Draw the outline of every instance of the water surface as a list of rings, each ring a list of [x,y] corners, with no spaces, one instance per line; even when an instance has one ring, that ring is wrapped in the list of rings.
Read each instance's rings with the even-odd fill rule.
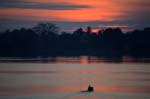
[[[79,62],[75,59],[68,63],[64,62],[64,59],[58,58],[61,62],[56,63],[52,62],[40,63],[42,62],[34,62],[30,63],[26,62],[17,62],[0,63],[0,99],[150,99],[150,63],[124,62],[108,62],[100,61],[96,62],[96,59],[93,63],[88,61],[85,56],[84,59]],[[91,93],[85,93],[79,92],[85,90],[89,84],[94,85],[95,91]]]

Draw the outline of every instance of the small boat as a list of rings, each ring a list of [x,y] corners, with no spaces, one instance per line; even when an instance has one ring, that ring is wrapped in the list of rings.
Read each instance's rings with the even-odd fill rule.
[[[93,92],[94,91],[94,87],[93,87],[90,85],[89,85],[87,90],[81,91],[82,92]]]

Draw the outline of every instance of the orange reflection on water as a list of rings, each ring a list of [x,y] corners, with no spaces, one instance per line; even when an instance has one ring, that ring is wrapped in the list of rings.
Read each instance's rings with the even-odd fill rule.
[[[141,58],[127,57],[111,58],[102,57],[92,56],[78,56],[66,57],[60,56],[62,57],[55,57],[41,58],[25,59],[9,59],[5,58],[7,59],[3,58],[5,59],[0,59],[0,62],[3,63],[3,62],[6,63],[12,62],[17,63],[52,63],[56,64],[59,63],[57,64],[62,63],[73,63],[77,64],[75,63],[88,64],[92,64],[90,63],[98,64],[103,63],[101,64],[106,63],[150,63],[150,58]]]
[[[88,63],[88,59],[89,61],[88,56],[81,56],[80,59],[81,60],[81,64],[88,64],[89,62]]]
[[[44,86],[32,86],[16,87],[0,87],[0,92],[15,93],[33,94],[34,93],[48,93],[52,92],[50,93],[55,92],[53,93],[60,92],[65,92],[76,91],[80,92],[81,91],[86,90],[88,85],[87,86],[83,85],[85,86],[80,85],[78,86],[74,85],[76,86],[71,85],[69,86],[70,85],[63,86],[57,85],[59,86],[46,86],[42,85]],[[150,93],[150,86],[96,86],[98,85],[94,86],[96,92],[112,92],[121,93],[119,92],[126,93],[148,93],[146,94]]]
[[[134,93],[150,93],[150,86],[96,86],[95,89],[99,91],[103,91],[106,92],[104,91],[117,92],[121,92]]]
[[[52,78],[48,80],[69,80],[71,82],[72,81],[73,82],[86,81],[99,81],[97,82],[104,81],[109,81],[107,82],[112,81],[114,82],[115,81],[130,81],[131,83],[131,81],[135,82],[133,81],[138,82],[142,82],[146,81],[149,82],[150,80],[150,79],[146,78],[81,78],[83,79],[79,78]]]

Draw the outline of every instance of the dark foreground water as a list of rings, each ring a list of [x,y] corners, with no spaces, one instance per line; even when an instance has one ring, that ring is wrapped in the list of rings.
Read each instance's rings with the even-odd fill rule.
[[[101,61],[88,64],[87,60],[85,58],[78,63],[70,62],[66,64],[60,62],[56,64],[50,62],[42,63],[31,63],[24,62],[18,63],[12,62],[14,63],[0,63],[0,99],[150,99],[150,63],[122,62],[105,62]],[[94,85],[95,91],[90,93],[86,92],[84,93],[79,91],[86,90],[89,84]]]

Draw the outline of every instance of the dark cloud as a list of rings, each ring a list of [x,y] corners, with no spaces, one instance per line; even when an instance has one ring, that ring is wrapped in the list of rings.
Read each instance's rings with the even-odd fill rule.
[[[12,0],[14,1],[10,0],[4,0],[6,1],[2,1],[0,5],[0,8],[16,8],[31,9],[42,9],[57,10],[70,10],[84,8],[90,8],[90,6],[86,5],[76,5],[67,3],[63,2],[65,3],[56,3],[58,4],[52,3],[43,3],[33,2],[29,2],[17,0]]]

